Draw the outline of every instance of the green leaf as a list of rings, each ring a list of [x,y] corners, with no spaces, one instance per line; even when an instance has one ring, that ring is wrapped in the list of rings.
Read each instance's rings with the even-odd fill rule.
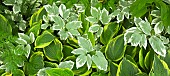
[[[3,2],[6,6],[7,5],[11,6],[15,4],[15,0],[10,1],[12,0],[6,0]]]
[[[48,26],[52,26],[51,25],[46,23],[41,25],[41,29],[47,29]]]
[[[110,72],[110,76],[116,76],[117,71],[118,67],[118,65],[117,64],[113,62],[109,62],[110,65],[109,70],[110,68],[109,74]]]
[[[87,56],[83,54],[79,55],[76,59],[76,67],[77,69],[81,67],[85,64],[87,60]]]
[[[15,42],[19,44],[21,44],[26,45],[27,43],[27,41],[23,39],[19,38],[15,41]]]
[[[151,35],[151,33],[150,33],[152,29],[151,28],[150,24],[145,17],[146,21],[147,22],[143,21],[139,22],[139,25],[143,32],[148,35]]]
[[[95,24],[91,26],[90,25],[89,32],[92,32],[93,33],[98,31],[100,27],[98,24]]]
[[[33,33],[31,32],[29,36],[30,36],[30,40],[32,44],[35,40],[35,37]]]
[[[88,70],[89,70],[92,64],[92,62],[90,54],[87,54],[87,64]]]
[[[164,57],[165,57],[166,53],[166,48],[162,41],[157,37],[155,36],[151,36],[151,38],[149,38],[149,42],[154,51],[158,54]]]
[[[58,27],[63,28],[64,28],[65,23],[63,19],[59,16],[56,15],[51,17],[52,21],[54,21],[56,23],[55,26],[57,24]],[[60,28],[60,30],[61,30],[61,29]]]
[[[122,59],[122,58],[124,55],[126,47],[124,44],[124,36],[122,35],[120,35],[110,41],[107,45],[105,51],[106,57],[111,60],[113,61],[117,61],[121,59]]]
[[[30,37],[29,36],[24,34],[25,33],[18,33],[19,38],[23,39],[27,42],[29,42],[27,43],[31,42]]]
[[[44,51],[45,55],[47,58],[48,59],[51,61],[55,61],[60,62],[62,60],[63,56],[62,49],[63,49],[62,44],[58,39],[55,39],[54,42],[53,42],[47,46],[45,48],[44,46]]]
[[[80,32],[79,34],[78,30],[68,30],[68,31],[71,35],[71,36],[73,39],[72,35],[76,36],[80,36]]]
[[[139,65],[144,69],[145,69],[144,58],[144,51],[147,51],[145,50],[142,48],[141,48],[139,52]]]
[[[85,49],[86,53],[92,51],[93,51],[93,47],[91,41],[88,39],[82,38],[84,37],[79,37],[78,39],[78,43],[81,48]]]
[[[70,60],[71,61],[65,61],[60,63],[58,67],[61,68],[67,68],[72,69],[74,66],[74,62]]]
[[[49,45],[50,45],[50,44],[54,39],[54,37],[50,32],[46,31],[45,31],[41,34],[43,35],[38,36],[35,41],[35,48],[43,48]]]
[[[97,8],[93,7],[92,6],[90,12],[93,17],[97,19],[99,19],[99,16],[100,12]]]
[[[112,23],[108,23],[110,24],[104,26],[104,30],[100,38],[100,41],[104,44],[106,45],[112,37],[113,37],[118,33],[119,29],[119,24],[111,22]]]
[[[60,39],[63,40],[65,40],[69,37],[68,32],[64,31],[66,30],[62,30],[57,33],[60,35]]]
[[[24,68],[24,73],[27,75],[33,75],[37,73],[38,71],[44,67],[43,57],[43,53],[41,52],[36,52],[32,54],[29,60],[29,62],[26,62]]]
[[[52,6],[50,5],[44,5],[45,10],[51,15],[58,15],[59,13],[59,11],[57,10],[59,10],[55,3],[54,2]]]
[[[37,73],[37,76],[48,76],[48,73],[47,75],[46,70],[52,69],[49,67],[45,68],[40,69]]]
[[[1,29],[0,33],[5,33],[3,32],[11,34],[12,33],[12,29],[10,24],[9,24],[7,20],[4,16],[0,14],[0,24],[1,22],[0,31]]]
[[[162,61],[155,55],[154,56],[154,67],[153,65],[154,76],[170,76],[168,74],[169,68],[167,67],[168,68],[163,67],[166,66],[162,63],[164,62],[160,62]],[[166,62],[165,64],[167,65]]]
[[[16,14],[20,12],[21,12],[20,6],[16,4],[14,4],[13,9],[14,14]]]
[[[135,33],[131,35],[130,42],[131,42],[131,46],[138,46],[138,43],[139,45],[142,37],[141,34],[137,33]]]
[[[155,51],[151,50],[146,54],[144,61],[144,62],[146,69],[151,69],[152,67],[153,62],[154,58],[154,52]]]
[[[91,16],[84,18],[91,23],[97,23],[98,21],[99,20]]]
[[[140,72],[141,72],[139,68],[137,67],[138,66],[128,60],[124,58],[119,64],[117,72],[117,75],[115,76],[137,76],[135,74],[139,73]],[[127,69],[128,67],[128,71]]]
[[[145,34],[141,34],[141,40],[139,45],[144,47],[146,50],[147,44],[147,39]]]
[[[74,76],[73,72],[71,70],[67,69],[56,68],[53,68],[46,70],[46,72],[48,75],[49,76]]]
[[[154,27],[155,34],[157,34],[161,33],[164,29],[163,23],[161,21],[157,23],[156,24]]]
[[[75,29],[82,28],[82,22],[80,21],[70,21],[72,22],[68,22],[66,25],[66,27],[68,30],[73,29],[71,30]]]
[[[25,76],[24,72],[22,70],[18,69],[14,71],[12,75],[13,76]]]
[[[96,54],[92,56],[92,61],[95,63],[98,68],[98,69],[102,70],[107,71],[108,63],[106,59],[105,58],[105,57],[102,52],[98,51],[96,51]],[[102,62],[101,63],[101,61],[102,61]]]
[[[120,12],[117,16],[117,23],[119,23],[124,20],[124,13]]]
[[[101,12],[100,16],[101,14],[100,19],[100,20],[102,23],[103,24],[108,24],[110,22],[111,18],[109,15],[109,12],[104,8]]]
[[[81,48],[77,48],[79,49],[74,49],[71,53],[78,55],[81,54],[79,55],[84,54],[85,56],[86,52],[85,49]]]
[[[28,58],[30,54],[31,50],[31,47],[28,43],[25,48],[25,52],[26,50],[25,55],[27,58]]]
[[[66,6],[63,4],[62,3],[59,7],[59,12],[62,18],[63,17],[64,19],[64,13],[66,10]]]

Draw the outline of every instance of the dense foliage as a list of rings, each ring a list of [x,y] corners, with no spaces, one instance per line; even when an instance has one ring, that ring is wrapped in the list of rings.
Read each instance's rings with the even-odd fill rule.
[[[9,75],[10,76],[79,76],[147,76],[170,76],[170,41],[169,43],[170,35],[170,1],[168,0],[0,0],[0,75],[3,76]]]

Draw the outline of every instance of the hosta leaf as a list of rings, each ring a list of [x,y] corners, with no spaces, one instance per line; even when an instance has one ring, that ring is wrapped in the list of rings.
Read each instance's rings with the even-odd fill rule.
[[[16,4],[13,6],[13,10],[14,14],[16,14],[20,12],[21,12],[20,6]]]
[[[87,64],[88,70],[89,70],[92,64],[92,62],[90,54],[87,54]]]
[[[62,44],[58,39],[55,39],[54,42],[53,42],[49,45],[44,48],[44,51],[45,55],[47,58],[48,59],[51,61],[58,61],[58,62],[62,60],[63,56],[62,49],[63,49]]]
[[[102,52],[98,51],[96,51],[96,54],[92,56],[92,61],[95,63],[98,68],[98,69],[102,70],[107,71],[108,63],[106,59],[105,58],[105,57]],[[101,61],[102,61],[102,62],[101,63]]]
[[[141,72],[139,68],[137,67],[138,66],[128,60],[124,58],[119,64],[117,72],[117,75],[115,76],[137,76],[135,74],[139,73],[140,72]],[[128,67],[128,71],[127,69]]]
[[[74,66],[74,62],[70,60],[71,61],[65,61],[60,63],[58,67],[61,68],[67,68],[72,69]]]
[[[22,70],[18,69],[16,69],[12,74],[12,76],[25,76],[24,72]]]
[[[80,21],[71,21],[73,22],[69,22],[66,24],[66,28],[69,29],[75,29],[82,28],[82,22]]]
[[[27,41],[23,39],[19,38],[15,41],[19,44],[27,45],[25,44],[27,44]]]
[[[155,36],[151,36],[151,38],[149,38],[149,42],[154,51],[158,54],[164,57],[165,57],[166,53],[166,48],[163,43],[159,38]]]
[[[153,64],[154,56],[154,52],[155,51],[151,50],[146,54],[144,61],[144,62],[146,69],[151,69]]]
[[[135,33],[131,35],[130,41],[132,46],[138,46],[138,43],[139,45],[142,37],[139,33]]]
[[[59,11],[60,15],[64,18],[64,13],[66,10],[66,6],[63,4],[62,3],[59,7]]]
[[[60,35],[60,39],[63,40],[65,40],[69,37],[68,32],[67,32],[63,30],[62,30],[57,33]]]
[[[100,16],[101,14],[100,19],[100,20],[102,23],[103,24],[108,24],[110,22],[111,18],[109,15],[109,12],[104,8],[101,12]]]
[[[97,8],[93,7],[92,6],[90,12],[93,17],[97,19],[99,19],[99,16],[100,12]]]
[[[53,68],[46,70],[46,72],[48,75],[49,76],[74,76],[73,72],[71,70],[67,69],[56,68]]]
[[[38,36],[35,41],[35,48],[43,48],[47,46],[54,40],[54,37],[50,32],[46,31],[45,31],[41,34],[43,35]]]
[[[163,67],[166,66],[162,63],[164,62],[160,62],[162,61],[155,55],[154,56],[154,67],[153,65],[154,76],[170,76],[168,74],[169,68],[167,67],[168,68]],[[167,65],[167,64],[166,63],[166,65]]]
[[[91,26],[90,25],[89,32],[92,32],[93,33],[98,31],[100,27],[98,24],[95,24]]]
[[[57,24],[59,25],[57,26],[64,28],[65,23],[63,19],[59,16],[56,15],[51,17],[52,21],[53,21]]]
[[[81,48],[85,49],[86,53],[87,52],[93,51],[93,47],[91,41],[82,37],[79,37],[78,39],[78,43]]]
[[[145,50],[142,48],[141,48],[139,52],[139,65],[144,69],[145,69],[144,58],[144,51],[147,51]]]
[[[32,54],[29,60],[29,62],[26,62],[24,68],[24,73],[27,75],[33,75],[37,73],[38,71],[44,67],[43,57],[43,53],[41,52],[36,52]]]
[[[107,45],[105,50],[106,54],[105,52],[107,58],[113,61],[117,61],[121,59],[124,55],[124,54],[126,47],[124,44],[124,36],[122,35],[120,35],[110,41]]]
[[[87,56],[83,54],[79,55],[76,59],[76,65],[77,69],[81,67],[85,64],[87,60]]]
[[[86,52],[85,49],[81,48],[77,48],[79,49],[74,49],[71,53],[78,55],[81,54],[79,55],[84,54],[85,56]]]
[[[99,20],[91,16],[84,18],[91,23],[97,23],[98,21]]]
[[[148,21],[144,22],[146,21],[142,21],[138,23],[140,24],[139,25],[143,32],[148,35],[151,35],[151,33],[150,33],[152,29],[151,28],[150,23]]]
[[[110,61],[109,63],[110,65],[109,64],[110,68],[109,66],[110,72],[109,71],[110,75],[111,76],[116,76],[117,71],[118,67],[119,66],[115,63]]]
[[[161,21],[157,23],[156,24],[154,28],[155,34],[158,34],[162,32],[164,28],[164,27]]]
[[[4,33],[10,33],[8,34],[12,33],[12,29],[10,24],[9,24],[7,19],[2,15],[0,13],[0,20],[1,24],[0,29],[1,30],[0,33],[6,32]]]
[[[111,38],[117,34],[119,30],[119,24],[115,23],[111,22],[113,23],[109,23],[109,24],[104,26],[104,30],[100,38],[100,39],[103,44],[107,44]]]

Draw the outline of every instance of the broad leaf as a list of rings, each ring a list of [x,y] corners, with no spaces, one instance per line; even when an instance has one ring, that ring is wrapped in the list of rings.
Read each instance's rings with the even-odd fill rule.
[[[151,33],[150,33],[152,29],[151,28],[150,23],[148,21],[144,22],[146,21],[143,21],[139,22],[139,25],[143,32],[148,35],[151,35]],[[146,19],[146,18],[145,17],[145,19]]]
[[[155,34],[157,34],[161,33],[164,29],[164,27],[161,21],[157,23],[156,24],[154,27]]]
[[[134,33],[133,35],[132,33],[130,40],[128,41],[130,41],[132,46],[138,46],[140,43],[142,36],[138,33]]]
[[[96,54],[92,56],[92,61],[95,63],[98,68],[98,69],[102,70],[107,71],[108,63],[108,62],[105,58],[105,57],[102,52],[98,51],[96,51]],[[101,61],[102,61],[102,62],[101,63]]]
[[[63,40],[65,40],[69,37],[68,32],[64,31],[66,30],[62,30],[57,33],[60,35],[60,39]]]
[[[64,28],[65,23],[63,19],[59,16],[55,16],[57,15],[51,17],[52,21],[53,21],[58,25],[55,25],[61,28]],[[60,28],[60,30],[61,30],[61,29]]]
[[[93,17],[97,19],[99,19],[100,12],[97,8],[93,7],[92,6],[90,12]]]
[[[97,23],[98,21],[99,20],[91,16],[88,17],[84,19],[86,19],[86,20],[92,23]]]
[[[157,37],[155,36],[151,36],[151,38],[149,38],[149,42],[154,51],[158,54],[164,57],[165,57],[166,53],[166,48],[162,41]]]
[[[79,37],[78,39],[78,43],[81,48],[85,49],[86,53],[87,52],[93,51],[93,47],[91,41],[88,39],[82,38],[84,37]]]
[[[71,70],[67,69],[55,68],[50,68],[52,69],[47,69],[46,72],[48,75],[49,76],[74,76],[73,72]]]
[[[72,61],[63,61],[65,62],[61,62],[58,67],[61,68],[67,68],[72,69],[74,66],[74,62]]]
[[[54,42],[53,42],[49,45],[45,47],[44,46],[44,51],[45,55],[47,58],[48,59],[51,61],[56,61],[60,62],[62,60],[63,56],[62,49],[63,49],[62,44],[58,39],[55,39]]]
[[[111,18],[109,15],[109,12],[104,8],[101,12],[100,16],[101,14],[100,19],[100,20],[102,23],[103,24],[108,24],[110,22]]]
[[[91,26],[90,25],[89,32],[92,32],[93,33],[98,31],[100,27],[98,24],[95,24]]]
[[[43,35],[38,36],[35,41],[35,48],[43,48],[47,46],[54,40],[54,37],[50,32],[46,31],[45,31],[41,34]]]

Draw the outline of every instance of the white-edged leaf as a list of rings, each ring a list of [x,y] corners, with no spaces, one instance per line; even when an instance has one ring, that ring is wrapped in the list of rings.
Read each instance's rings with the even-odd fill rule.
[[[16,43],[26,45],[27,43],[27,41],[23,39],[19,38],[16,40]]]
[[[150,23],[148,21],[144,22],[146,21],[142,21],[138,23],[140,24],[139,25],[141,29],[145,34],[150,35],[152,34],[150,33],[152,29],[151,28]]]
[[[156,24],[154,28],[155,34],[158,34],[162,32],[164,28],[163,23],[161,21],[157,23]]]
[[[119,23],[124,20],[124,14],[122,12],[118,14],[117,17],[117,23]]]
[[[80,21],[70,21],[72,22],[68,22],[66,25],[66,28],[69,29],[75,29],[82,28],[82,22]]]
[[[81,48],[77,48],[79,49],[74,49],[71,53],[75,54],[76,55],[80,55],[78,54],[82,55],[80,54],[86,54],[86,53],[85,49]]]
[[[67,68],[72,69],[74,66],[74,62],[70,60],[69,61],[59,62],[61,63],[57,66],[60,68]]]
[[[47,29],[48,25],[49,26],[51,25],[46,23],[41,25],[41,29]]]
[[[100,37],[103,32],[103,27],[99,27],[99,29],[96,34],[97,39],[99,37]]]
[[[108,24],[110,22],[111,18],[108,11],[104,8],[101,13],[100,16],[100,20],[102,23],[103,24]]]
[[[147,39],[145,34],[141,34],[141,37],[140,46],[143,46],[146,50],[147,44]]]
[[[116,16],[120,13],[120,9],[115,10],[113,13],[109,14],[112,16],[110,17],[115,17]]]
[[[43,15],[43,22],[44,20],[47,24],[49,22],[49,18],[45,15]]]
[[[47,4],[49,5],[44,5],[45,10],[49,13],[52,13],[52,9],[51,5]]]
[[[92,62],[90,54],[87,54],[87,64],[88,70],[91,68]]]
[[[58,15],[59,13],[59,9],[55,3],[53,3],[52,7],[52,11],[54,12],[51,12],[55,15]]]
[[[142,20],[143,19],[134,17],[134,22],[137,27],[140,27],[139,24]]]
[[[69,33],[63,30],[61,30],[57,33],[60,35],[60,39],[62,40],[66,40],[67,39],[69,35],[67,34]]]
[[[93,7],[92,6],[90,12],[93,17],[97,19],[99,19],[99,16],[100,12],[97,8]]]
[[[152,36],[149,38],[149,42],[154,51],[158,54],[164,57],[166,56],[166,48],[161,40],[160,38],[159,40],[159,38],[155,36]]]
[[[30,42],[30,37],[29,36],[24,34],[25,33],[18,33],[19,38],[23,39],[28,42]]]
[[[85,19],[91,23],[97,23],[98,21],[99,20],[91,16],[90,16],[86,18]]]
[[[64,17],[64,13],[66,10],[66,6],[63,4],[62,3],[59,7],[59,15],[60,13],[61,17]]]
[[[165,36],[160,36],[160,38],[163,42],[164,44],[168,44],[169,42],[169,38],[163,37]]]
[[[161,18],[159,17],[155,18],[154,18],[151,23],[152,25],[155,24],[156,24],[161,21]]]
[[[63,18],[66,20],[69,16],[70,14],[70,10],[68,9],[66,10],[65,10],[63,14]]]
[[[169,25],[166,29],[166,31],[169,35],[170,33],[170,27]]]
[[[52,21],[53,21],[57,24],[62,27],[64,27],[65,23],[63,19],[59,16],[55,15],[56,16],[51,16]]]
[[[152,10],[151,13],[152,16],[157,17],[161,16],[161,14],[160,10]]]
[[[46,70],[52,69],[51,68],[51,67],[48,67],[40,69],[37,73],[37,76],[48,76],[47,72],[46,74]]]
[[[78,43],[80,47],[86,50],[86,52],[88,52],[93,51],[93,47],[91,41],[88,39],[82,37],[78,37]]]
[[[25,48],[25,52],[26,50],[25,56],[28,58],[30,54],[31,48],[31,47],[28,43],[26,47]]]
[[[75,36],[79,36],[81,34],[77,31],[79,30],[68,30],[69,33],[71,33],[71,35]]]
[[[108,66],[108,63],[103,54],[101,51],[96,51],[96,54],[92,56],[92,60],[100,70],[102,70],[106,71]]]
[[[13,6],[13,10],[14,14],[16,14],[20,12],[21,12],[20,6],[16,4]]]
[[[96,24],[95,24],[91,26],[90,25],[89,32],[92,32],[93,33],[98,31],[100,27],[100,25]]]
[[[83,54],[79,55],[76,59],[76,65],[77,69],[81,67],[85,64],[87,60],[87,56]]]
[[[131,42],[131,46],[138,46],[139,43],[140,45],[141,38],[142,36],[138,33],[133,33],[131,36],[130,40],[129,41]]]
[[[65,27],[62,25],[60,25],[56,23],[55,22],[51,28],[53,30],[61,30]]]
[[[35,40],[35,37],[33,33],[31,32],[29,36],[30,36],[30,40],[32,44]]]

